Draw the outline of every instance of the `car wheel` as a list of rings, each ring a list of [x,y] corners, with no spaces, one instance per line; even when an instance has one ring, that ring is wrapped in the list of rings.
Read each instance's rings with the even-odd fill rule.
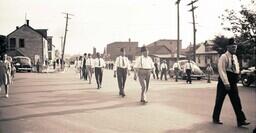
[[[197,77],[197,80],[201,80],[201,77]]]
[[[248,78],[248,76],[244,76],[244,78],[243,76],[241,80],[243,85],[244,86],[249,87],[251,83],[250,82]]]

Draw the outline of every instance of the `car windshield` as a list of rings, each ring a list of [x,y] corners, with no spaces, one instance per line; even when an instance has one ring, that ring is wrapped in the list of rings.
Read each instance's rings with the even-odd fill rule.
[[[19,63],[23,65],[31,65],[31,63],[29,59],[27,58],[14,58],[14,62],[17,63]]]

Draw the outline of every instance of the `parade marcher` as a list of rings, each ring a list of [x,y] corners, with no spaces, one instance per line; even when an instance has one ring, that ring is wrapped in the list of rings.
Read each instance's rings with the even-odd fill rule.
[[[78,65],[79,57],[76,57],[75,61],[74,62],[75,72],[78,73]]]
[[[166,81],[167,79],[167,71],[168,67],[166,61],[167,60],[163,60],[163,61],[160,66],[161,74],[160,80],[161,78],[161,81],[164,75],[165,79]]]
[[[2,74],[1,77],[2,80],[4,80],[5,93],[5,97],[8,98],[9,96],[9,86],[11,82],[11,64],[8,60],[7,54],[4,54],[3,60],[1,65],[4,65],[0,67],[5,67],[0,69],[3,69],[1,70],[0,70]]]
[[[89,52],[88,57],[86,63],[86,67],[87,75],[89,79],[89,84],[91,84],[92,75],[93,71],[93,67],[95,67],[93,65],[94,61],[93,63],[94,60],[92,58],[90,53]]]
[[[38,74],[40,71],[40,61],[39,58],[36,62],[36,68]]]
[[[7,76],[7,72],[5,63],[0,59],[0,90],[1,92],[1,87],[4,87],[5,91],[5,97],[8,98],[8,87]]]
[[[155,69],[155,74],[153,74],[153,78],[155,79],[155,78],[159,79],[159,64],[155,61],[154,65]]]
[[[218,63],[218,69],[219,75],[217,87],[217,91],[215,105],[212,118],[213,118],[213,123],[218,124],[223,124],[219,119],[222,106],[226,95],[228,94],[229,97],[236,115],[237,121],[237,126],[240,127],[244,125],[249,125],[250,123],[246,121],[246,118],[244,112],[242,111],[242,107],[239,95],[237,84],[239,77],[240,70],[238,60],[236,55],[237,46],[234,42],[234,38],[230,38],[232,39],[229,39],[229,43],[227,46],[227,51],[223,54],[220,57]]]
[[[173,68],[175,76],[175,81],[178,82],[178,78],[181,68],[179,63],[177,62],[179,61],[175,62],[173,65]]]
[[[77,63],[77,66],[79,74],[79,78],[82,79],[83,77],[83,72],[82,67],[83,57],[81,56],[80,55]]]
[[[94,61],[95,75],[96,80],[97,84],[97,88],[100,89],[102,87],[102,83],[103,69],[105,66],[105,61],[101,58],[99,53],[96,53],[96,57]]]
[[[148,55],[148,51],[146,47],[144,45],[141,49],[141,51],[142,55],[137,58],[134,67],[135,69],[134,74],[134,80],[136,80],[138,74],[138,76],[142,91],[141,94],[141,102],[143,103],[147,103],[147,97],[146,93],[147,93],[149,87],[149,83],[150,79],[151,71],[154,71],[154,64],[152,60]]]
[[[210,63],[208,63],[206,69],[207,79],[207,83],[211,83],[211,74],[212,76],[214,72],[212,67]]]
[[[190,61],[190,59],[187,60],[189,61],[185,64],[184,69],[185,74],[186,72],[187,78],[186,83],[192,84],[191,75],[191,74],[193,71],[193,65]]]
[[[126,96],[124,91],[125,85],[127,74],[130,75],[130,63],[128,59],[125,55],[126,55],[125,49],[121,47],[120,52],[121,55],[117,57],[115,62],[114,69],[114,77],[117,77],[118,84],[119,90],[119,95],[123,97],[125,97]]]
[[[83,59],[82,62],[82,72],[84,80],[87,80],[87,74],[86,67],[87,53],[84,53]]]

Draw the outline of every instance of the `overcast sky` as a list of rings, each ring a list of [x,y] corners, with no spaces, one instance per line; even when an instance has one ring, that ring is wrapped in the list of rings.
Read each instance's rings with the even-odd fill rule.
[[[80,54],[86,52],[92,52],[92,48],[96,47],[98,51],[102,52],[105,46],[111,42],[120,41],[128,41],[128,37],[133,41],[138,41],[140,46],[153,42],[160,39],[177,39],[177,9],[175,3],[176,0],[0,0],[0,34],[7,35],[13,31],[16,26],[22,26],[25,22],[25,13],[30,21],[30,26],[36,29],[48,29],[48,35],[53,36],[53,43],[59,49],[61,41],[60,37],[64,35],[65,21],[63,12],[74,14],[69,21],[66,48],[66,53],[73,54]],[[215,35],[226,34],[220,25],[221,21],[217,18],[223,13],[224,9],[239,9],[240,5],[239,0],[199,0],[195,5],[199,7],[195,10],[197,26],[197,42],[203,42],[206,40],[214,38]],[[186,5],[191,1],[189,0],[181,0],[180,7],[180,34],[183,47],[186,47],[191,42],[193,42],[192,15],[188,10],[192,8]]]

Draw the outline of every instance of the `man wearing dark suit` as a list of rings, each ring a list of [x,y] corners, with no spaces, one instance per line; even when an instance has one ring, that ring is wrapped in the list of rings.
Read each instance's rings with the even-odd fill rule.
[[[87,57],[87,53],[84,53],[84,56],[82,62],[82,73],[84,80],[87,80],[87,76],[86,63]]]
[[[244,125],[248,125],[251,123],[247,122],[246,123],[246,118],[244,112],[242,111],[242,107],[238,91],[237,83],[239,79],[239,74],[240,70],[239,65],[236,54],[237,45],[234,44],[234,39],[230,38],[228,46],[227,44],[227,51],[223,54],[220,57],[218,63],[218,69],[219,75],[217,87],[217,93],[216,98],[215,105],[212,118],[213,118],[213,123],[218,124],[223,124],[219,119],[222,106],[226,95],[228,94],[229,97],[236,115],[237,121],[237,126],[240,127]]]

